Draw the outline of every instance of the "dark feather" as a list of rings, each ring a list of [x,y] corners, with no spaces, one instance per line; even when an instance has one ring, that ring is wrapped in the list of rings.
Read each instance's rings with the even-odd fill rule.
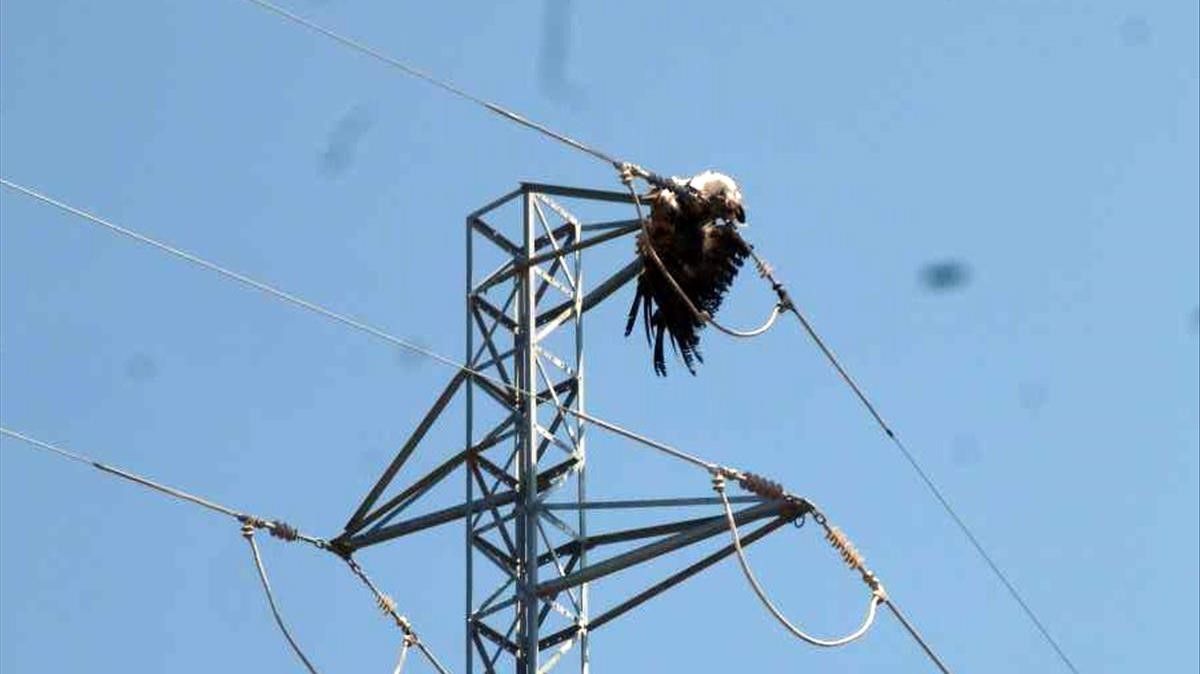
[[[717,313],[724,297],[749,253],[744,243],[730,225],[716,224],[709,213],[665,208],[652,201],[651,219],[647,223],[650,243],[666,269],[697,308],[712,315]],[[664,342],[669,339],[672,347],[692,374],[703,360],[699,347],[701,324],[651,258],[647,246],[646,234],[637,238],[637,249],[644,262],[626,324],[626,336],[631,333],[640,308],[648,342],[653,332],[654,367],[657,374],[666,375]]]

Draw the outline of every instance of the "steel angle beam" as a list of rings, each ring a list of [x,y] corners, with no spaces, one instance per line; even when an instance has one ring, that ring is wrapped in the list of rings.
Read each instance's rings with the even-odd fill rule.
[[[566,576],[538,584],[535,591],[540,596],[545,596],[579,584],[586,583],[680,549],[727,531],[728,525],[724,517],[709,518],[664,540],[646,545],[597,563],[591,564],[586,568]],[[791,517],[794,513],[795,506],[784,502],[767,502],[734,513],[734,520],[739,526],[756,520],[773,517]]]

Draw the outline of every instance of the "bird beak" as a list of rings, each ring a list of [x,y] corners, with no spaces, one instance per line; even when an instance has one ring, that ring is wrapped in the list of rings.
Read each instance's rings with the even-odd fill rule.
[[[741,223],[745,223],[746,219],[745,212],[744,208],[740,205],[737,205],[734,212],[737,222]]]

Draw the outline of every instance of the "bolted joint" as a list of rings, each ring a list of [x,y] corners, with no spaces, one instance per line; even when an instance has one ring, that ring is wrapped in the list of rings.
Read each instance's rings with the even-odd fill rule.
[[[349,535],[344,533],[325,543],[324,548],[328,550],[349,563],[353,563],[352,556],[355,549],[352,547]]]

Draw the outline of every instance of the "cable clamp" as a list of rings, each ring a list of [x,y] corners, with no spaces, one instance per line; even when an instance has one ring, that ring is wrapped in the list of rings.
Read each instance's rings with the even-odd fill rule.
[[[873,572],[864,570],[864,580],[872,590],[872,594],[879,603],[886,603],[889,599],[887,592],[882,583]]]
[[[631,187],[635,179],[646,174],[645,170],[634,164],[627,162],[619,162],[616,166],[620,180],[624,184]]]
[[[729,469],[721,468],[712,470],[712,485],[715,492],[724,493],[726,479],[725,472]]]

